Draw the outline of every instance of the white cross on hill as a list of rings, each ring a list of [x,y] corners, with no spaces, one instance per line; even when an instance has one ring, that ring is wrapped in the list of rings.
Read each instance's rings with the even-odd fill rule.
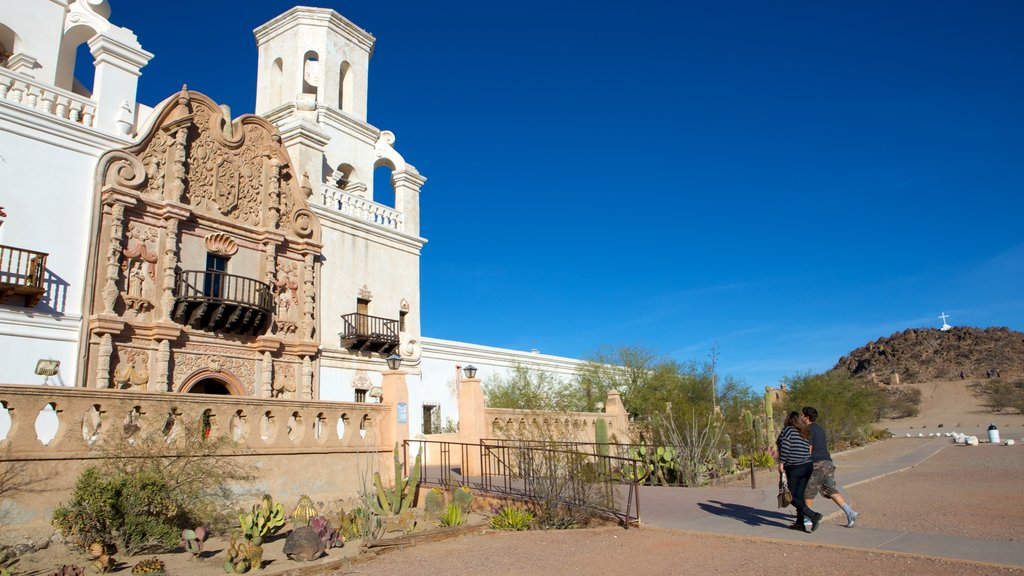
[[[943,322],[943,326],[939,329],[942,331],[947,331],[949,330],[953,327],[947,323],[946,320],[949,316],[943,312],[942,313],[939,317]]]

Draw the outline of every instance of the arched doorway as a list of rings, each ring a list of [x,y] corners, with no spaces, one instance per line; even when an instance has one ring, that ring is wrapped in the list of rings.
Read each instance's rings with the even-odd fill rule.
[[[240,381],[232,374],[223,370],[204,370],[191,375],[178,390],[183,393],[218,395],[246,396],[248,393]]]
[[[212,378],[205,378],[188,387],[187,393],[200,394],[227,395],[231,395],[230,391],[225,383],[219,380]]]

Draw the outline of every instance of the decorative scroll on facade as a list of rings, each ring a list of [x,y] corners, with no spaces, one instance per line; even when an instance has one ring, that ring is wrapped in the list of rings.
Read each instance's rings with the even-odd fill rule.
[[[282,395],[295,397],[311,395],[314,382],[303,379],[318,356],[316,279],[320,264],[320,224],[306,202],[308,192],[295,172],[275,127],[253,114],[231,120],[230,111],[201,94],[184,89],[160,105],[151,128],[134,147],[106,153],[98,164],[100,233],[91,266],[88,367],[81,385],[185,392],[199,377],[233,384],[227,388],[259,396]],[[130,349],[121,350],[126,336],[133,342]]]

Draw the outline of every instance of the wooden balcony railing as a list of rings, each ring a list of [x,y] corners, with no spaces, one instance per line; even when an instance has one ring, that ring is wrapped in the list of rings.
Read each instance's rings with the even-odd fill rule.
[[[34,307],[40,300],[45,292],[43,282],[48,254],[4,245],[0,245],[0,303],[5,303],[14,295],[24,295],[26,307]]]
[[[395,320],[358,313],[342,314],[343,331],[339,333],[343,346],[352,349],[390,354],[399,346],[399,322]]]
[[[273,308],[273,300],[269,285],[251,278],[214,271],[181,271],[176,274],[175,291],[176,304],[172,317],[176,322],[206,331],[256,335],[264,333],[267,329]]]

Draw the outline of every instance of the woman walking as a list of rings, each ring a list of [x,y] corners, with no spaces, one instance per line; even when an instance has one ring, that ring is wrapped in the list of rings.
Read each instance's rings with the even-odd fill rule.
[[[811,432],[797,411],[791,411],[787,416],[784,427],[777,440],[780,475],[784,474],[793,498],[793,504],[797,511],[796,522],[788,528],[812,532],[817,529],[822,515],[807,507],[804,497],[804,492],[813,470],[809,440]]]

